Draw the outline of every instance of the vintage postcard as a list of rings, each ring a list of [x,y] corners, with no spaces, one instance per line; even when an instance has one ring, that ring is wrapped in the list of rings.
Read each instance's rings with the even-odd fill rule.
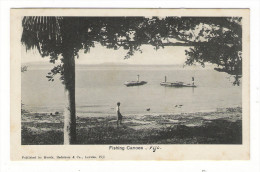
[[[249,97],[249,41],[249,9],[11,9],[11,129],[11,160],[35,161],[46,160],[68,160],[72,161],[105,160],[250,160],[249,133],[250,124]]]

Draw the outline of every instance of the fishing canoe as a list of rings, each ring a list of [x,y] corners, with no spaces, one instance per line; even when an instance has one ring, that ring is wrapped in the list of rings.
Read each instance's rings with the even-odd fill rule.
[[[127,86],[127,87],[132,86],[138,86],[143,85],[147,83],[146,81],[127,81],[123,84]]]
[[[161,86],[170,87],[196,87],[196,85],[192,84],[188,84],[181,82],[161,82],[160,84]]]

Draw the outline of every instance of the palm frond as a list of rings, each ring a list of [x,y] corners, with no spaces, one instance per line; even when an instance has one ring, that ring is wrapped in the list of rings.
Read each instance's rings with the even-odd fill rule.
[[[61,17],[38,16],[37,16],[25,16],[22,21],[23,32],[22,34],[21,41],[25,46],[27,51],[28,50],[37,48],[37,49],[43,57],[44,55],[45,57],[46,53],[43,53],[43,51],[47,51],[47,53],[48,54],[56,49],[55,47],[60,45],[61,44],[61,40],[60,27]],[[49,45],[50,45],[54,48],[52,48],[48,46],[49,50],[45,50],[42,46]]]

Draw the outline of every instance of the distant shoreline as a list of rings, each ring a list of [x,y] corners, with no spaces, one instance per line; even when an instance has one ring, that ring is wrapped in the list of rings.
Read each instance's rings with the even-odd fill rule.
[[[109,63],[91,64],[82,64],[76,63],[76,68],[77,66],[80,67],[84,66],[93,67],[107,67],[114,66],[121,67],[119,66],[126,67],[124,66],[135,67],[133,66],[140,67],[156,67],[160,66],[165,67],[178,67],[183,68],[184,65],[184,68],[194,68],[205,69],[209,68],[210,69],[215,69],[213,68],[217,66],[216,65],[210,64],[206,64],[205,67],[203,67],[199,64],[195,65],[191,65],[191,66],[183,64],[137,64],[119,63]],[[58,62],[54,64],[47,62],[26,62],[21,64],[24,66],[41,66],[50,67],[55,66],[60,64],[62,63]]]

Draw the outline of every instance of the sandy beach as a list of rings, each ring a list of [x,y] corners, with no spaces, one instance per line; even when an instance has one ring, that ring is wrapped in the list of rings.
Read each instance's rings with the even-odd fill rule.
[[[231,108],[219,109],[213,112],[180,113],[180,114],[163,114],[128,115],[123,117],[122,125],[117,128],[116,121],[116,115],[112,116],[83,116],[77,117],[77,144],[242,144],[242,107],[237,107],[235,108]],[[24,145],[63,144],[63,114],[60,112],[55,114],[43,113],[33,113],[25,111],[22,111],[22,144]]]

